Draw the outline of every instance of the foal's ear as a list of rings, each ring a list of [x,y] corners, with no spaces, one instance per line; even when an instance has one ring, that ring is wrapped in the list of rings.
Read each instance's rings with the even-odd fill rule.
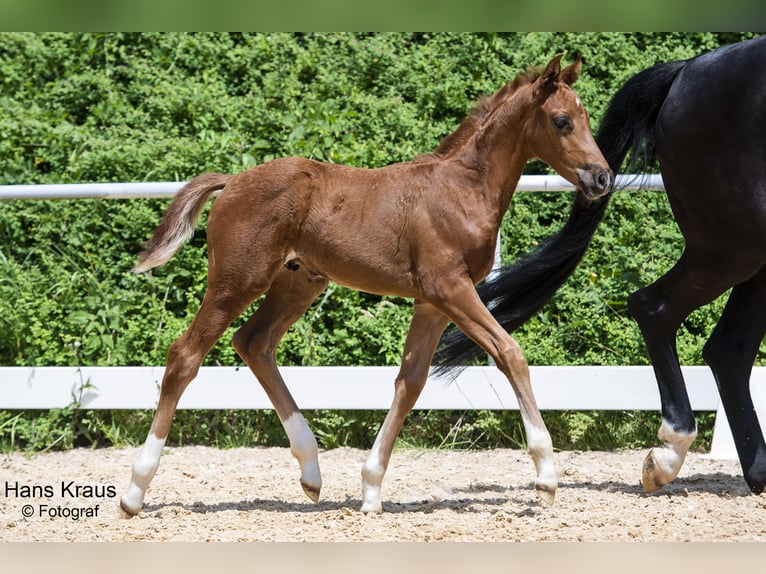
[[[533,97],[538,100],[545,100],[555,89],[555,84],[561,72],[560,62],[563,54],[558,54],[552,59],[534,83],[533,88]]]
[[[582,60],[579,54],[576,57],[575,62],[569,66],[563,69],[560,74],[560,79],[565,83],[571,87],[577,80],[582,67]]]

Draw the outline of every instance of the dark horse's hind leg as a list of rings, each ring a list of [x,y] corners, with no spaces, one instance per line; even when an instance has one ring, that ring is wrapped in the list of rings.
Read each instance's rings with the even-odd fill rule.
[[[710,302],[734,285],[748,278],[756,269],[747,270],[747,265],[741,261],[723,260],[717,268],[712,269],[710,254],[687,248],[675,266],[653,284],[634,293],[629,298],[629,309],[641,329],[654,369],[661,399],[663,422],[657,436],[663,441],[663,447],[652,449],[644,463],[642,480],[645,491],[651,492],[673,480],[680,470],[687,452],[697,433],[696,424],[676,351],[676,334],[683,320],[694,310]]]
[[[766,484],[766,447],[750,393],[750,376],[754,360],[766,332],[766,267],[763,267],[754,277],[733,289],[722,316],[703,351],[703,356],[713,371],[732,432],[745,479],[752,492],[760,495]]]

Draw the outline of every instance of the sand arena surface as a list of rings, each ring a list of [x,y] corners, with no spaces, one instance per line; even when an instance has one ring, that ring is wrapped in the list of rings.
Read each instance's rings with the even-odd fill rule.
[[[548,541],[766,541],[766,496],[753,496],[747,488],[737,461],[715,461],[691,452],[677,480],[654,495],[644,494],[640,484],[640,468],[646,451],[555,453],[560,485],[553,508],[539,502],[533,489],[533,464],[526,452],[515,450],[468,451],[396,450],[383,484],[383,515],[361,514],[361,468],[368,451],[342,448],[319,452],[324,484],[318,505],[304,496],[298,481],[298,467],[286,448],[244,448],[221,450],[205,447],[166,448],[157,474],[148,490],[143,513],[129,520],[121,518],[117,504],[130,479],[130,467],[139,449],[83,449],[26,456],[20,453],[0,455],[0,541],[16,541]]]

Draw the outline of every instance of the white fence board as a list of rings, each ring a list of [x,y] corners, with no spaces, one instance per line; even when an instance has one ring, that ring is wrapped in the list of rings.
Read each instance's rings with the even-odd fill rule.
[[[155,408],[164,367],[0,367],[0,409],[42,409],[64,407],[77,398],[83,409],[126,409]],[[547,410],[656,410],[660,408],[659,396],[651,367],[532,366],[531,373],[533,387],[540,409]],[[302,409],[389,409],[393,396],[393,383],[398,371],[398,367],[283,367],[281,371],[288,387]],[[453,383],[441,378],[430,378],[415,408],[449,410],[474,409],[517,410],[518,405],[510,384],[495,367],[469,367]],[[272,405],[248,368],[226,367],[202,367],[197,378],[190,385],[178,405],[183,409],[270,409]],[[718,397],[713,378],[707,367],[684,367],[694,410],[711,411],[718,409]]]
[[[75,400],[85,409],[153,409],[157,403],[164,367],[0,367],[0,409],[44,409],[65,407]],[[531,366],[530,370],[534,392],[541,410],[660,410],[660,401],[652,368],[648,366]],[[393,396],[393,384],[398,367],[283,367],[281,371],[288,387],[302,409],[389,409]],[[510,386],[495,367],[469,367],[454,381],[431,377],[416,405],[415,409],[458,410],[475,409],[518,410],[518,404]],[[272,409],[271,404],[249,369],[234,367],[202,367],[197,378],[190,384],[179,404],[179,409]],[[718,411],[710,457],[736,460],[737,455],[712,375],[706,366],[682,367],[694,411]],[[754,367],[751,379],[751,391],[760,420],[766,420],[766,367]]]

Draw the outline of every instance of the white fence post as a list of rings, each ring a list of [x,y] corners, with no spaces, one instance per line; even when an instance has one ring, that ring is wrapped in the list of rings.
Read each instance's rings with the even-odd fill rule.
[[[718,405],[710,453],[706,456],[715,459],[737,460],[738,457],[726,414],[721,404]],[[766,367],[754,367],[750,379],[750,392],[762,431],[766,422]]]

